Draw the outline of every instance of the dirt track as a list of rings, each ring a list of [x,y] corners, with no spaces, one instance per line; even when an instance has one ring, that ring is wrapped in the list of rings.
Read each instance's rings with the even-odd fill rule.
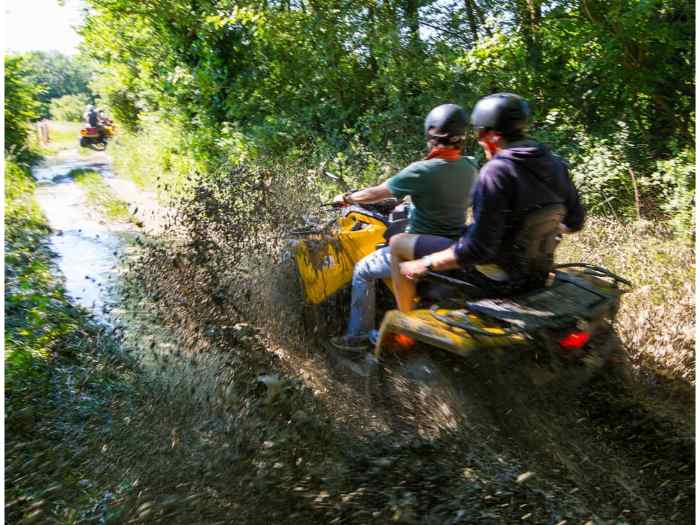
[[[106,445],[90,464],[106,490],[104,498],[118,501],[121,520],[146,523],[417,523],[434,524],[481,523],[612,523],[691,523],[694,519],[694,443],[692,386],[654,383],[622,364],[577,389],[570,386],[577,375],[555,375],[525,356],[480,354],[467,361],[426,348],[386,357],[379,396],[368,397],[363,369],[364,361],[339,358],[326,351],[323,340],[343,323],[343,301],[315,313],[301,309],[291,266],[277,255],[280,241],[274,228],[260,228],[240,220],[241,209],[227,192],[236,184],[203,189],[160,229],[137,239],[141,254],[131,260],[119,307],[125,311],[123,347],[142,361],[134,382],[135,396],[123,394],[104,406],[107,423],[97,422],[94,431]],[[282,212],[259,206],[260,221],[284,220]],[[75,436],[82,436],[84,421],[78,419]]]

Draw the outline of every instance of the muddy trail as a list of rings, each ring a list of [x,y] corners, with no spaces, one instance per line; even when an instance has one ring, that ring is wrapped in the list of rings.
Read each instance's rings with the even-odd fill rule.
[[[264,173],[250,173],[243,168],[218,179],[197,181],[191,195],[176,202],[158,228],[147,226],[138,232],[92,231],[86,215],[75,217],[51,240],[69,289],[107,325],[126,353],[140,360],[135,396],[109,406],[109,449],[96,479],[108,486],[118,522],[169,523],[547,523],[694,523],[694,410],[692,385],[662,384],[633,369],[624,359],[592,378],[576,367],[559,370],[533,360],[529,353],[488,352],[463,360],[426,347],[385,356],[380,383],[369,396],[366,360],[331,353],[324,341],[342,326],[346,296],[340,294],[332,304],[314,310],[303,306],[293,266],[284,251],[285,232],[303,202],[289,198],[290,188],[271,189]],[[75,263],[60,242],[73,246],[85,235],[98,242],[104,256]],[[61,185],[61,177],[51,173],[51,192]],[[110,178],[107,164],[97,171]]]

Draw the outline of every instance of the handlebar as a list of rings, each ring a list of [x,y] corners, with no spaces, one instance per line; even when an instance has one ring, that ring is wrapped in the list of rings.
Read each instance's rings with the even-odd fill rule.
[[[340,202],[326,202],[328,203],[323,203],[318,207],[322,209],[329,208],[338,209],[347,206],[347,204]]]
[[[377,202],[362,204],[353,204],[353,206],[358,206],[366,209],[367,210],[377,212],[385,215],[390,213],[400,202],[397,198],[389,198]],[[323,209],[327,208],[336,209],[347,207],[349,204],[334,202],[327,202],[321,204],[319,207]]]

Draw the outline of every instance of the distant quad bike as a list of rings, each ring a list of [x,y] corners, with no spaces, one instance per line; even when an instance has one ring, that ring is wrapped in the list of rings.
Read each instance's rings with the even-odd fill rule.
[[[80,130],[80,146],[84,148],[88,148],[99,151],[105,150],[107,146],[108,140],[112,138],[114,133],[114,125],[110,123],[100,127],[85,127]]]
[[[463,279],[463,272],[430,273],[417,285],[421,303],[410,314],[391,309],[385,313],[370,363],[378,364],[384,351],[405,342],[418,342],[465,358],[474,353],[499,348],[515,351],[536,348],[564,366],[571,362],[584,362],[587,369],[600,367],[607,361],[614,346],[609,340],[616,339],[612,326],[623,294],[632,288],[630,282],[604,268],[584,263],[552,264],[554,251],[559,239],[559,225],[564,213],[563,206],[555,205],[535,210],[526,217],[523,228],[516,238],[522,257],[521,263],[528,272],[543,275],[544,286],[506,296],[487,289],[480,289]],[[351,282],[354,264],[371,252],[386,245],[391,236],[404,230],[407,219],[396,198],[374,204],[340,208],[338,218],[324,227],[297,231],[291,246],[307,304],[319,305]]]

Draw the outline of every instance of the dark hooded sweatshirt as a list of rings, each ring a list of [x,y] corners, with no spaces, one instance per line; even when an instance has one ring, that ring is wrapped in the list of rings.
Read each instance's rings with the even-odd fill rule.
[[[464,267],[476,264],[497,263],[510,260],[510,249],[527,213],[542,206],[552,204],[563,204],[567,211],[563,223],[572,231],[578,231],[583,227],[585,212],[580,202],[579,195],[570,178],[567,164],[560,158],[552,154],[547,147],[532,140],[527,139],[510,145],[485,164],[481,170],[473,194],[473,222],[454,247],[459,263]]]

